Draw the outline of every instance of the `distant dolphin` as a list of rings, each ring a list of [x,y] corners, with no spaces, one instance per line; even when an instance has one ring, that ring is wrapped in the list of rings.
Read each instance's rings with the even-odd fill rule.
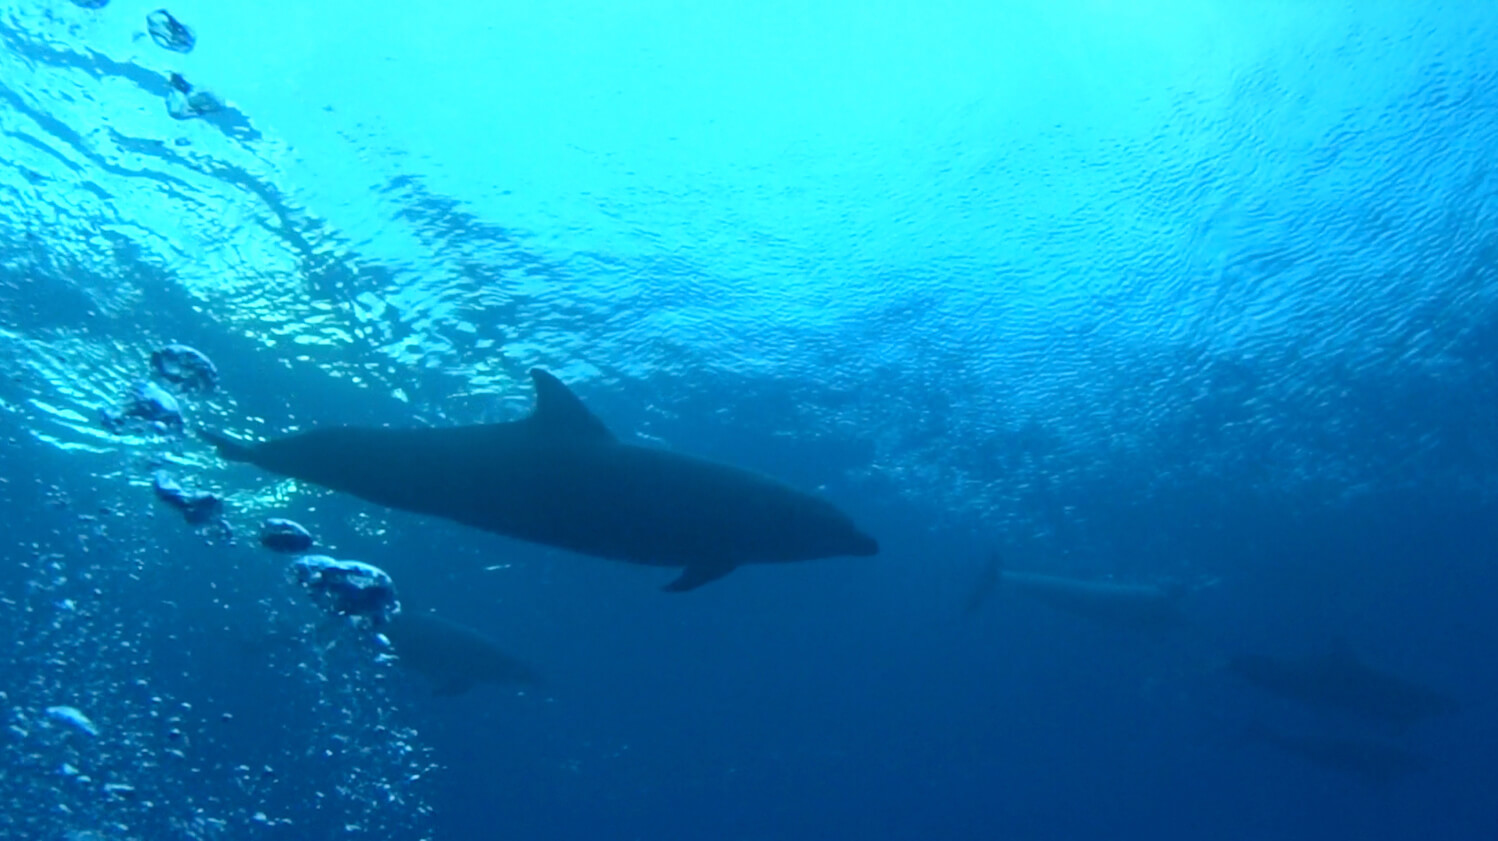
[[[1156,583],[1120,583],[1107,580],[1086,579],[1004,570],[1000,555],[993,553],[965,603],[965,613],[971,614],[977,611],[1001,584],[1060,610],[1100,622],[1146,629],[1159,629],[1179,624],[1184,620],[1179,608],[1180,599],[1188,590],[1183,586],[1168,586]]]
[[[225,459],[252,463],[269,471],[347,493],[379,505],[444,518],[498,534],[586,554],[640,564],[685,568],[664,590],[685,592],[710,582],[747,563],[799,561],[841,555],[870,556],[878,553],[878,543],[832,504],[760,474],[717,463],[619,441],[564,384],[542,369],[531,369],[537,400],[531,415],[513,422],[446,428],[408,429],[343,427],[315,430],[249,446],[212,432],[203,433]]]
[[[508,654],[495,642],[477,631],[430,614],[405,609],[381,625],[378,630],[388,641],[397,666],[430,680],[436,695],[459,695],[481,684],[507,685],[540,683],[540,675],[530,665]],[[282,623],[264,633],[237,639],[244,655],[260,660],[274,650],[301,650],[309,644],[319,648],[332,646],[354,629],[346,620],[326,617],[322,624],[301,628]]]
[[[459,695],[481,684],[533,684],[538,682],[538,675],[531,667],[506,653],[493,641],[476,630],[445,620],[430,613],[403,611],[380,628],[392,646],[398,664],[425,677],[433,683],[435,695]]]
[[[1401,678],[1372,669],[1360,661],[1345,645],[1340,643],[1333,651],[1323,655],[1293,659],[1254,655],[1239,655],[1230,660],[1228,668],[1249,682],[1272,693],[1310,706],[1344,712],[1368,718],[1385,720],[1406,726],[1420,719],[1458,711],[1457,701],[1445,695]]]
[[[1250,725],[1244,729],[1244,737],[1259,743],[1267,744],[1317,765],[1375,783],[1384,783],[1428,767],[1423,756],[1400,745],[1383,741],[1359,738],[1294,735],[1269,729],[1262,726]]]

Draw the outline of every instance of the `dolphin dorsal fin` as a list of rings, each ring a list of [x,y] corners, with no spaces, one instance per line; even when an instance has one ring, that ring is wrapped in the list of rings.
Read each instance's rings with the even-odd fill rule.
[[[614,440],[614,436],[601,420],[589,410],[569,388],[549,372],[539,368],[533,368],[530,372],[536,392],[536,403],[528,421],[539,431],[581,439],[604,440]]]

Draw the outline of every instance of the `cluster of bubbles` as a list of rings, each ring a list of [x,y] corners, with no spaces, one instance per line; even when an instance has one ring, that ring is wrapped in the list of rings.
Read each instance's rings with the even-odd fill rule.
[[[289,578],[304,590],[313,603],[331,616],[346,618],[357,626],[377,630],[394,618],[401,610],[393,579],[383,569],[360,561],[339,560],[323,554],[308,554],[316,542],[310,532],[298,522],[283,518],[270,517],[262,521],[259,539],[262,546],[274,552],[295,556],[289,567]]]
[[[158,9],[147,16],[148,33],[155,43],[165,49],[181,53],[189,53],[196,44],[196,37],[193,31],[177,19],[167,9]]]
[[[196,88],[179,73],[173,72],[168,77],[171,88],[167,100],[168,113],[175,119],[187,119],[221,110],[224,106],[223,101],[210,91]],[[165,50],[182,54],[190,53],[196,45],[197,40],[195,32],[166,9],[162,8],[149,13],[146,19],[147,31],[152,41]],[[92,10],[101,9],[108,5],[109,0],[71,0],[75,5]]]
[[[227,523],[232,510],[224,498],[171,473],[156,459],[150,476],[153,496],[182,519],[138,517],[139,495],[80,505],[62,481],[50,487],[42,510],[21,526],[32,542],[9,546],[0,594],[0,739],[7,757],[0,776],[0,837],[121,841],[168,838],[192,841],[240,837],[420,838],[430,811],[423,798],[431,761],[392,699],[397,686],[377,628],[400,609],[391,577],[371,565],[308,554],[315,544],[309,529],[283,517],[264,520],[259,541],[264,548],[293,557],[280,571],[237,549]],[[130,386],[99,422],[108,430],[180,450],[194,400],[218,389],[218,371],[204,353],[174,343],[151,353],[149,375]],[[268,710],[236,697],[256,692],[256,673],[273,682],[276,707]],[[175,522],[217,529],[224,539],[184,545]],[[87,494],[139,494],[130,486],[94,482]],[[231,666],[199,674],[191,664],[227,660]],[[175,457],[177,471],[193,462]]]
[[[203,841],[222,837],[230,822],[216,794],[194,781],[211,763],[201,749],[212,744],[211,726],[191,703],[178,700],[150,680],[155,618],[134,605],[123,585],[135,558],[119,536],[137,537],[129,521],[114,522],[91,516],[77,519],[88,528],[76,536],[55,529],[48,540],[13,549],[8,562],[17,564],[26,581],[22,591],[5,593],[0,628],[7,642],[0,699],[6,720],[0,735],[7,759],[0,773],[0,795],[8,805],[0,814],[0,838],[70,838],[118,841],[163,837]]]
[[[291,566],[293,579],[304,588],[313,602],[331,615],[346,617],[374,628],[382,627],[401,611],[392,578],[378,567],[358,561],[339,560],[323,555],[306,555],[296,559]]]
[[[121,402],[101,412],[101,425],[116,436],[129,434],[157,438],[180,438],[187,428],[183,405],[188,399],[211,394],[217,389],[219,376],[216,367],[206,355],[194,348],[180,344],[169,344],[153,352],[150,358],[151,376],[135,383]],[[226,539],[232,539],[232,531],[224,517],[224,502],[216,492],[186,487],[171,471],[161,467],[152,473],[152,488],[157,499],[177,512],[190,524],[211,529]]]
[[[218,371],[210,359],[198,350],[182,344],[170,344],[153,352],[150,359],[151,377],[135,383],[121,402],[102,411],[101,423],[107,431],[117,434],[180,435],[186,427],[181,397],[211,394],[218,386]]]
[[[227,522],[223,516],[224,508],[222,500],[215,492],[185,489],[168,470],[160,469],[153,474],[152,481],[153,491],[159,500],[181,513],[186,522],[193,525],[220,524],[227,530]]]

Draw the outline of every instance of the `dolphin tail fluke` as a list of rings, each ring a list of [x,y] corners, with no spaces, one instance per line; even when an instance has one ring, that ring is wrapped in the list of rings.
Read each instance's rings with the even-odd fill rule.
[[[998,551],[992,551],[990,555],[966,600],[963,612],[965,616],[970,616],[978,612],[987,601],[994,591],[1002,574],[1002,557]]]
[[[202,438],[214,446],[220,456],[228,461],[243,462],[253,462],[253,456],[251,448],[217,432],[203,429],[200,433]]]
[[[723,577],[734,569],[734,565],[730,563],[717,563],[706,562],[688,565],[677,579],[663,586],[662,590],[666,592],[686,592],[697,588]]]

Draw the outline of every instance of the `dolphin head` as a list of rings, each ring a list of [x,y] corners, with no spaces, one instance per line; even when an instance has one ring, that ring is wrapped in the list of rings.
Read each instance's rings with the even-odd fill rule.
[[[862,530],[845,514],[830,503],[818,500],[820,504],[810,511],[796,529],[800,534],[801,549],[810,557],[853,556],[872,556],[879,553],[879,545],[876,539]]]
[[[814,558],[848,556],[864,557],[877,555],[879,551],[878,540],[850,524],[846,529],[822,532],[814,536],[812,540],[802,543],[800,548],[805,558]]]
[[[879,551],[878,540],[853,526],[847,540],[847,549],[842,553],[854,556],[870,556],[877,555]]]

